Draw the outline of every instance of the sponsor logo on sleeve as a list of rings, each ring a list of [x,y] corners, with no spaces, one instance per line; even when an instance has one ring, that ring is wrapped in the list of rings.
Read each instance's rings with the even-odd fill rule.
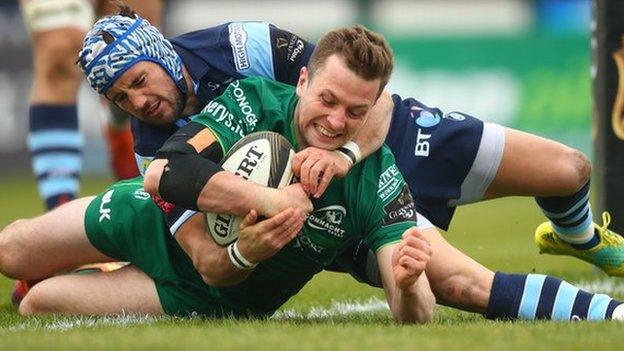
[[[443,116],[443,118],[449,119],[455,121],[459,121],[457,122],[463,121],[466,119],[466,115],[463,114],[463,113],[455,111],[452,111]]]
[[[396,193],[402,183],[402,178],[398,169],[397,165],[392,165],[383,172],[382,173],[379,178],[378,189],[377,193],[381,200],[385,201],[394,194]]]
[[[306,44],[304,40],[293,34],[279,29],[277,29],[273,32],[275,36],[275,40],[274,47],[276,50],[275,54],[281,59],[293,63],[295,63],[299,61],[305,49]]]
[[[140,189],[135,190],[134,195],[135,198],[139,200],[144,200],[151,199],[151,195],[148,193],[142,188]]]
[[[410,113],[415,120],[416,124],[421,127],[425,128],[429,128],[434,126],[440,123],[441,119],[439,115],[433,113],[427,110],[423,110],[416,106],[410,108]]]
[[[247,44],[248,36],[241,23],[233,23],[229,25],[229,40],[232,48],[236,70],[241,71],[249,68],[250,66],[246,44]]]
[[[305,46],[304,41],[293,35],[289,44],[288,49],[288,61],[293,62],[293,63],[297,62],[299,58],[304,51],[305,50]]]
[[[393,200],[384,207],[385,215],[383,219],[383,226],[388,226],[397,223],[407,221],[412,221],[417,222],[417,213],[413,199],[409,191],[407,184],[404,184],[400,194]]]
[[[102,197],[101,203],[99,209],[100,216],[99,218],[99,222],[102,222],[104,220],[111,220],[111,209],[107,206],[111,201],[111,200],[114,190],[109,190],[109,191],[105,193]]]

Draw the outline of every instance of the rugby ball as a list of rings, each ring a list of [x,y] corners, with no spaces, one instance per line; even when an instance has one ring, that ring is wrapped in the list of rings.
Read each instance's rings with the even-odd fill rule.
[[[225,170],[233,173],[247,180],[263,186],[275,188],[281,188],[290,184],[293,178],[292,163],[295,152],[289,141],[284,137],[274,132],[263,131],[250,134],[235,143],[222,160],[221,165]],[[207,229],[217,244],[224,246],[236,240],[238,236],[239,226],[243,217],[229,214],[205,213]]]

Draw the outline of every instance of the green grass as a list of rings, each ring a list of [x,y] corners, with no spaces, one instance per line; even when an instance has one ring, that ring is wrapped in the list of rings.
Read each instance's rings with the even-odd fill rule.
[[[463,349],[486,350],[596,350],[621,349],[623,323],[493,322],[476,315],[440,307],[434,324],[423,326],[400,326],[393,323],[388,311],[378,307],[368,312],[344,312],[341,308],[347,303],[368,306],[372,296],[378,301],[383,299],[382,291],[361,285],[346,276],[333,273],[322,273],[285,305],[276,319],[261,321],[211,320],[167,318],[151,319],[130,317],[98,318],[45,317],[25,318],[19,316],[8,301],[13,282],[0,276],[0,350],[133,350],[140,349],[159,350],[178,349],[201,350],[282,350],[353,350],[357,348],[380,350],[448,350]],[[571,282],[601,281],[617,298],[624,298],[624,281],[606,277],[589,266],[573,259],[538,255],[532,239],[533,230],[543,220],[532,199],[512,198],[463,207],[458,211],[452,227],[445,237],[456,246],[490,268],[508,272],[537,272],[560,276]],[[32,177],[0,178],[0,228],[17,218],[36,215],[42,211]],[[83,195],[98,193],[111,180],[105,179],[84,179]]]

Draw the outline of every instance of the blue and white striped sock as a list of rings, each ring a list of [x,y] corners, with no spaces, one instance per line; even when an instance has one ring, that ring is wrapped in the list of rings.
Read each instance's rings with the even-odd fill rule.
[[[79,177],[82,165],[81,157],[83,144],[83,139],[78,130],[77,105],[31,105],[29,112],[29,128],[28,145],[31,153],[33,170],[37,179],[39,192],[48,210],[76,197],[79,189]]]
[[[574,194],[569,196],[553,197],[536,197],[536,201],[544,214],[550,221],[556,234],[563,240],[580,249],[587,249],[599,244],[599,237],[594,233],[593,220],[589,198],[590,182],[588,181],[581,189]]]
[[[495,275],[488,306],[485,316],[489,319],[514,319],[533,320],[540,319],[563,320],[591,320],[624,319],[624,304],[604,294],[594,294],[581,290],[566,282],[553,277],[537,274],[506,274],[498,272]]]

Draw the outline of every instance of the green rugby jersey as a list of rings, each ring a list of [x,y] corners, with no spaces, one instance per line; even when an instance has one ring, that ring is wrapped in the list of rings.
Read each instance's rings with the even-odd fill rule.
[[[321,198],[313,200],[314,210],[309,216],[302,231],[279,255],[269,261],[281,261],[275,268],[285,274],[316,272],[331,262],[342,249],[351,242],[362,238],[375,251],[383,246],[400,240],[402,233],[411,226],[416,225],[416,212],[409,192],[389,150],[384,147],[352,168],[347,177],[333,180]],[[233,82],[222,95],[209,103],[193,121],[210,128],[221,145],[225,154],[241,137],[257,131],[275,131],[285,136],[297,148],[293,122],[294,112],[298,100],[294,87],[259,77],[254,77]]]

